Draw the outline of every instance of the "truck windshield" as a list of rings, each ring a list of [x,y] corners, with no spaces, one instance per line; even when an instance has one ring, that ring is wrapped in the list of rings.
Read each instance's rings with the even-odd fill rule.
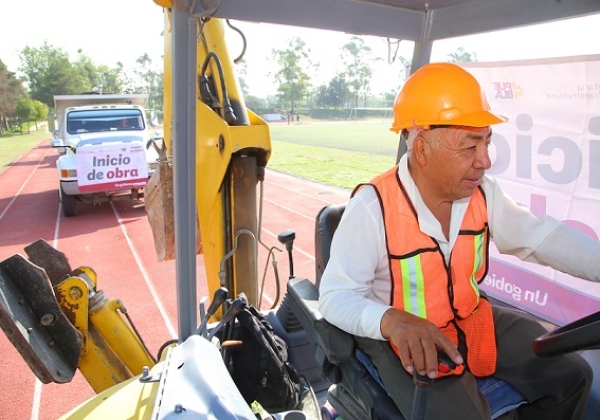
[[[74,134],[90,132],[144,130],[145,126],[141,111],[138,109],[97,109],[93,110],[72,111],[67,115],[67,133]]]

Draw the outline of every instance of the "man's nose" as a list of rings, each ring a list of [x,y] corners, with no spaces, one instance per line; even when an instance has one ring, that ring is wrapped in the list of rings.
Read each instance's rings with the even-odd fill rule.
[[[474,164],[474,167],[478,169],[481,168],[486,170],[491,167],[491,160],[489,156],[489,153],[487,145],[482,145],[484,146],[477,147],[477,151]]]

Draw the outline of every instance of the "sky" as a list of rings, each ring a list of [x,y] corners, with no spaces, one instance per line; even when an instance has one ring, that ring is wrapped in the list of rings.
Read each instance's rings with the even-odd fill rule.
[[[96,63],[115,67],[119,61],[127,68],[132,68],[137,58],[147,53],[158,67],[161,63],[163,51],[163,11],[151,0],[58,0],[54,1],[42,0],[13,1],[3,0],[0,9],[0,58],[10,71],[17,72],[21,64],[17,54],[27,46],[38,48],[46,41],[53,46],[65,50],[73,60],[77,59],[79,49]],[[447,56],[461,47],[471,53],[476,53],[479,61],[494,61],[579,55],[600,54],[600,14],[595,16],[512,30],[434,42],[432,61],[447,61]],[[340,67],[338,59],[341,47],[350,40],[352,34],[268,24],[232,21],[246,35],[248,46],[244,57],[247,62],[246,82],[252,95],[263,97],[275,93],[273,85],[266,73],[271,69],[270,59],[272,50],[285,49],[292,37],[301,37],[310,49],[312,60],[321,64],[315,77],[315,84],[327,83]],[[388,64],[388,47],[385,40],[377,37],[363,37],[375,56],[383,60],[374,63],[373,92],[382,92],[397,88],[401,81],[399,74],[400,65],[397,59],[393,64]],[[241,50],[241,43],[235,31],[227,31],[227,39],[230,55],[235,58]],[[412,58],[413,42],[401,41],[398,54],[408,59]]]

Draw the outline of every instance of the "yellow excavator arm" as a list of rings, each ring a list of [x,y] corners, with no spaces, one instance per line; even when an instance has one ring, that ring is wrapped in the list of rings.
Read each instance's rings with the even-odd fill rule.
[[[252,273],[257,273],[255,253],[257,232],[256,187],[259,177],[270,156],[271,148],[268,124],[246,108],[234,65],[226,46],[224,20],[207,18],[197,20],[197,34],[196,54],[197,60],[196,87],[198,101],[195,105],[195,157],[192,169],[195,173],[197,211],[210,296],[221,286],[228,288],[232,296],[244,291],[252,304],[257,306],[258,300],[257,280]],[[165,13],[165,139],[168,149],[173,150],[176,146],[171,131],[173,95],[171,79],[173,59],[171,50],[172,14],[168,9]],[[232,261],[222,259],[233,249]]]

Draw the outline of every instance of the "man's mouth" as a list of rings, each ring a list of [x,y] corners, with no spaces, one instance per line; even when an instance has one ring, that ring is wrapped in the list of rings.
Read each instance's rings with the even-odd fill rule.
[[[464,180],[468,183],[471,184],[476,187],[477,186],[479,186],[481,182],[481,178],[471,178]]]

